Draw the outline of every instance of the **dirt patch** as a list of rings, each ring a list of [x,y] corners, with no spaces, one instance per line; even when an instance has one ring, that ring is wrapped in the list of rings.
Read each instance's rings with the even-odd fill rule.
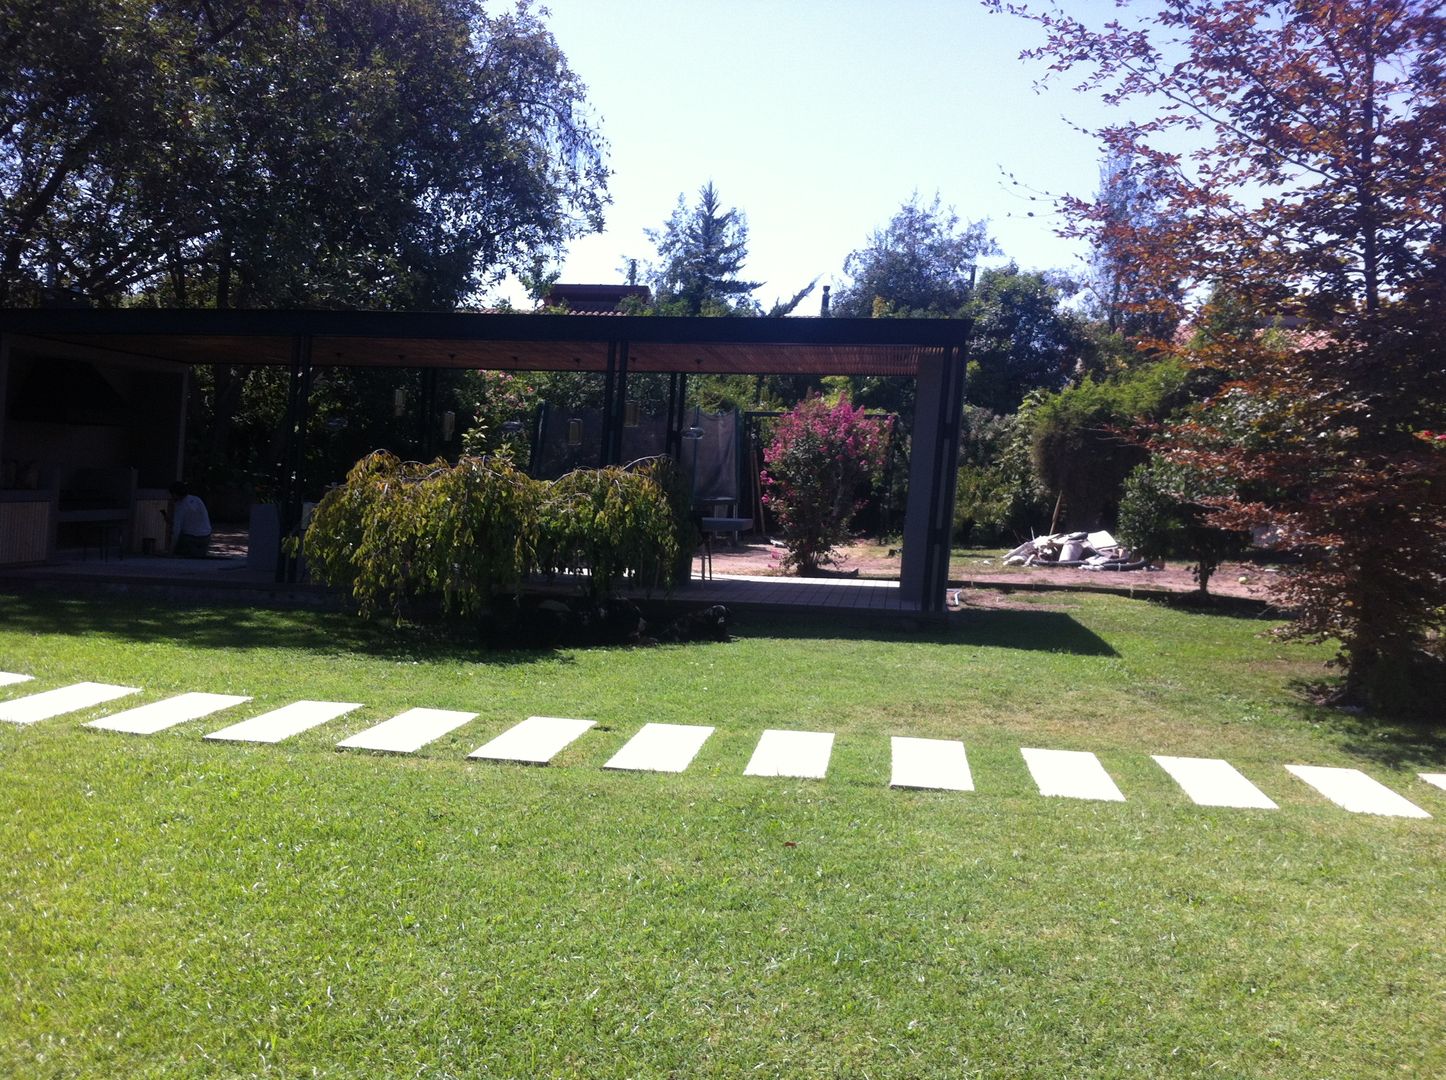
[[[1061,588],[1090,588],[1128,594],[1146,592],[1189,594],[1197,588],[1188,563],[1167,563],[1163,569],[1116,572],[1068,568],[1003,566],[1002,554],[959,557],[951,561],[950,580],[956,586],[994,591],[1015,587],[1021,590]],[[1268,601],[1270,583],[1285,571],[1252,563],[1234,562],[1223,564],[1211,578],[1210,593],[1223,597]],[[783,549],[762,543],[746,543],[736,547],[714,544],[713,571],[721,575],[778,574]],[[830,571],[868,578],[898,578],[900,561],[897,549],[862,543],[843,548],[838,564]]]

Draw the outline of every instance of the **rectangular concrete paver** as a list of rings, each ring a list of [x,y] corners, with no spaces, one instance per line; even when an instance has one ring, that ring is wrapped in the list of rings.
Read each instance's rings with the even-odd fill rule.
[[[338,747],[402,753],[411,753],[475,718],[477,713],[425,708],[414,708],[338,743]]]
[[[1155,761],[1172,777],[1197,805],[1243,808],[1277,809],[1277,805],[1225,760],[1159,755],[1152,755]]]
[[[352,703],[300,700],[206,735],[205,739],[274,744],[361,707],[359,703]]]
[[[1286,769],[1336,804],[1352,812],[1358,813],[1416,818],[1430,818],[1430,814],[1361,771],[1351,768],[1287,765]]]
[[[467,756],[472,758],[535,764],[546,764],[557,754],[595,724],[593,720],[532,716],[499,735]]]
[[[32,680],[33,676],[22,674],[6,672],[0,672],[0,686],[6,686],[21,683]]]
[[[1419,773],[1420,778],[1437,787],[1446,790],[1446,773]]]
[[[1124,801],[1124,796],[1092,752],[1021,748],[1021,753],[1041,795],[1108,801]]]
[[[670,772],[682,772],[688,767],[714,729],[710,726],[678,725],[656,723],[647,723],[604,765],[606,769]]]
[[[244,696],[191,692],[108,716],[89,723],[89,727],[131,734],[149,735],[250,700]]]
[[[73,685],[23,697],[0,703],[0,720],[20,724],[30,724],[56,716],[97,705],[139,692],[139,688],[92,682],[82,682]]]
[[[940,790],[971,791],[975,788],[962,741],[893,736],[891,740],[891,786]]]
[[[766,729],[762,733],[744,775],[822,779],[826,775],[835,733]]]

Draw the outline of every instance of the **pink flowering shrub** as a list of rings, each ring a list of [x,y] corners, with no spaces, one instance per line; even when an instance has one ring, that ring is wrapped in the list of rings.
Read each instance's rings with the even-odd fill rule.
[[[782,565],[806,577],[834,560],[834,547],[849,537],[849,521],[866,499],[870,485],[878,479],[885,458],[889,421],[867,418],[862,407],[855,409],[845,398],[832,405],[816,397],[804,401],[776,421],[771,444],[764,451],[765,468],[760,475],[764,499],[782,528],[787,552]]]

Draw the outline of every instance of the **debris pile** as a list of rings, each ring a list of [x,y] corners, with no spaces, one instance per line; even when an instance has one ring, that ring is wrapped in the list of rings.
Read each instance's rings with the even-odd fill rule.
[[[1105,530],[1091,533],[1081,532],[1055,534],[1034,538],[1008,553],[1004,559],[1005,565],[1026,566],[1053,566],[1105,571],[1141,570],[1149,568],[1148,560],[1136,558],[1132,552],[1118,544],[1114,537]]]

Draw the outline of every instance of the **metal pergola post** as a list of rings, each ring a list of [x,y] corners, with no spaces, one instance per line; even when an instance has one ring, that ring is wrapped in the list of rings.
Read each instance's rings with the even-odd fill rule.
[[[605,374],[600,464],[606,466],[621,464],[623,431],[625,420],[629,363],[629,344],[626,340],[609,342],[608,365]]]
[[[287,551],[287,542],[299,529],[302,512],[306,430],[309,417],[309,398],[312,376],[311,354],[312,338],[308,335],[294,335],[292,343],[292,353],[283,436],[283,455],[280,482],[278,533],[279,542],[275,580],[279,583],[296,581],[299,573],[299,558]]]
[[[906,509],[900,581],[901,597],[916,604],[921,615],[944,613],[965,380],[965,367],[962,346],[946,346],[941,355],[920,359],[909,469],[910,484]]]
[[[617,372],[618,342],[609,340],[608,344],[604,383],[602,411],[602,427],[599,450],[599,465],[604,466],[610,464],[609,449],[612,443],[613,410],[612,405]]]

